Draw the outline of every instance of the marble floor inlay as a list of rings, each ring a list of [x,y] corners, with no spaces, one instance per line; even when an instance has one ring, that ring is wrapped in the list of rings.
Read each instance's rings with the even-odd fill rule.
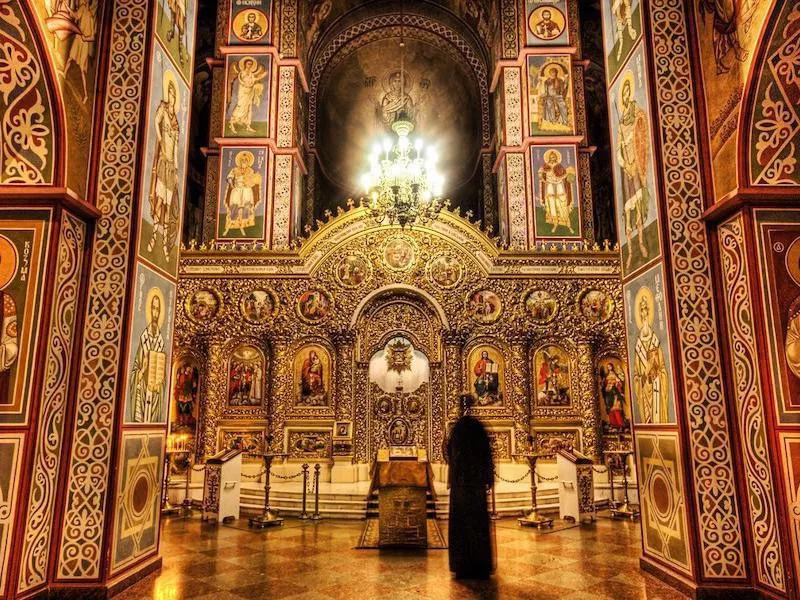
[[[161,542],[163,568],[116,596],[115,600],[152,599],[156,600],[213,599],[221,600],[266,599],[328,600],[335,599],[392,599],[404,600],[482,598],[656,600],[682,600],[687,597],[639,569],[640,524],[599,518],[595,524],[546,532],[520,528],[514,519],[496,521],[497,572],[489,582],[454,581],[448,569],[447,550],[409,551],[356,550],[363,522],[326,520],[316,524],[288,519],[282,527],[261,531],[248,530],[246,518],[228,525],[207,524],[196,517],[191,519],[173,518],[164,520]]]

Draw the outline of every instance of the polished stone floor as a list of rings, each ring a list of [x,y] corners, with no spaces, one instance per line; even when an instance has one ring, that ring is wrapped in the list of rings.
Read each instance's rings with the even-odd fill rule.
[[[433,599],[492,598],[579,599],[682,599],[687,598],[639,569],[640,537],[639,524],[600,518],[594,525],[566,528],[564,524],[547,533],[520,528],[514,519],[496,522],[497,572],[489,582],[463,582],[454,580],[449,573],[447,550],[430,550],[426,552],[355,550],[363,523],[356,521],[324,521],[318,524],[288,520],[282,527],[264,531],[248,531],[246,520],[218,526],[203,523],[198,519],[165,519],[162,534],[163,569],[116,596],[114,600],[153,599],[162,600],[205,599],[240,600],[248,598],[283,599]]]

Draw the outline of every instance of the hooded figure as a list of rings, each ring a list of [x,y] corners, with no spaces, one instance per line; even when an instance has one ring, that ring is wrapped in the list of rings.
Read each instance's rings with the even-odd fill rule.
[[[493,486],[494,470],[489,437],[483,425],[475,418],[466,414],[473,401],[472,395],[464,395],[461,399],[462,416],[454,425],[447,444],[450,494],[449,511],[449,566],[458,578],[487,579],[494,571],[494,538],[488,512],[487,491]]]

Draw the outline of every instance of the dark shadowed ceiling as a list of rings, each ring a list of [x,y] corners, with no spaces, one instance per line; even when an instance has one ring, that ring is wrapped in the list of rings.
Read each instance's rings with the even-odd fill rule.
[[[490,15],[482,0],[319,0],[311,6],[311,11],[326,16],[313,40],[309,69],[312,103],[309,142],[319,158],[315,214],[343,205],[349,197],[357,198],[361,191],[358,187],[359,176],[368,167],[367,158],[373,145],[392,135],[390,106],[400,102],[410,106],[415,127],[412,137],[421,136],[427,144],[436,145],[440,159],[440,170],[446,179],[445,192],[455,205],[476,212],[480,203],[481,175],[479,167],[481,148],[489,146],[487,85],[489,47],[483,36],[490,37]],[[400,90],[400,34],[404,40],[404,91]]]

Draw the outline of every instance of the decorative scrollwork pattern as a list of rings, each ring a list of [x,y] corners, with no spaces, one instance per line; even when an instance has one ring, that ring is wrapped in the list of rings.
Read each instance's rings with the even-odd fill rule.
[[[760,582],[778,590],[785,590],[784,573],[778,529],[775,490],[772,479],[763,402],[766,397],[760,379],[751,300],[748,282],[748,258],[745,246],[742,216],[738,215],[718,228],[721,251],[728,323],[728,343],[733,360],[736,401],[743,459],[746,477],[754,546],[756,551],[756,574]]]
[[[86,224],[65,212],[62,216],[50,335],[48,341],[47,367],[41,403],[25,535],[23,544],[18,592],[27,591],[46,582],[48,558],[57,480],[63,437],[63,428],[75,335],[75,321],[86,234]]]
[[[113,8],[109,67],[98,177],[97,206],[102,215],[96,224],[96,234],[88,285],[89,292],[84,329],[84,344],[76,402],[76,416],[57,572],[61,579],[99,578],[111,454],[111,439],[118,373],[125,293],[127,288],[130,229],[133,218],[135,172],[139,145],[139,122],[144,79],[145,31],[147,20],[147,3],[137,0],[117,0]]]
[[[746,576],[744,545],[735,485],[735,476],[719,355],[707,233],[702,218],[704,208],[696,112],[690,66],[689,43],[684,3],[680,0],[654,0],[650,6],[659,134],[661,141],[675,300],[677,304],[679,345],[683,374],[683,388],[691,436],[690,450],[693,463],[703,576],[717,578],[742,578]]]

